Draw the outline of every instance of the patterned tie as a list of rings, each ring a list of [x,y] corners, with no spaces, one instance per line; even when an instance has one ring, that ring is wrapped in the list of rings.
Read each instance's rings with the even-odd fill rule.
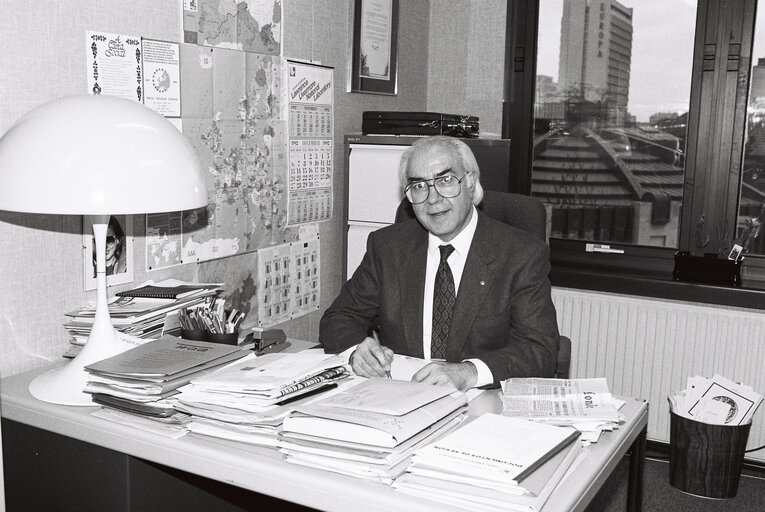
[[[450,245],[443,245],[438,247],[441,254],[440,261],[435,280],[432,317],[431,358],[436,359],[446,359],[446,346],[455,300],[455,288],[453,276],[446,259],[454,251],[454,247]]]

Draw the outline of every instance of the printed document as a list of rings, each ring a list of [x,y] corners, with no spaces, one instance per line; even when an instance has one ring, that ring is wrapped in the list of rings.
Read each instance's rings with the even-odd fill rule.
[[[577,379],[561,379],[520,378],[502,381],[503,414],[510,416],[525,416],[531,419],[548,418],[552,420],[574,419],[579,420],[599,420],[619,422],[620,416],[616,407],[605,378]]]

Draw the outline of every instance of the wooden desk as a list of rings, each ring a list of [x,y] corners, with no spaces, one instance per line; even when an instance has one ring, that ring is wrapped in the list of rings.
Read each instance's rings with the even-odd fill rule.
[[[328,472],[286,463],[275,450],[194,435],[173,439],[93,417],[90,413],[96,408],[61,406],[35,400],[27,391],[28,382],[47,369],[38,369],[0,381],[6,500],[9,510],[224,510],[245,510],[274,505],[274,498],[317,509],[335,511],[424,511],[445,512],[456,509],[400,493],[388,486]],[[623,409],[628,421],[615,432],[604,434],[599,442],[587,448],[588,455],[572,476],[551,497],[545,509],[553,511],[584,510],[626,452],[632,450],[631,464],[630,507],[640,510],[647,410],[646,402],[629,399]],[[501,410],[497,392],[487,392],[471,403],[470,414]]]

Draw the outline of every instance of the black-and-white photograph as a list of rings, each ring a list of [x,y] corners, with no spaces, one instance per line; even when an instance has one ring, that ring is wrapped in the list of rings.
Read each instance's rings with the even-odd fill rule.
[[[115,215],[110,217],[106,232],[105,259],[107,282],[107,286],[131,282],[133,278],[133,253],[132,216],[124,215]],[[91,290],[96,288],[96,265],[97,257],[92,226],[89,217],[83,216],[83,257],[85,290]]]

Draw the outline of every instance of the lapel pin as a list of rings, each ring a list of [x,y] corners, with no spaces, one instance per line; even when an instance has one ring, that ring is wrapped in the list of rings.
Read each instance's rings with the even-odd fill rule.
[[[481,280],[480,283],[481,286],[484,286],[485,285],[485,281]]]

